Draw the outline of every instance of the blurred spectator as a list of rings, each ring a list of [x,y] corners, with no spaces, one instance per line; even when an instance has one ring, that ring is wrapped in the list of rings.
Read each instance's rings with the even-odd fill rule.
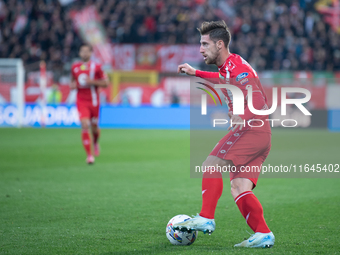
[[[49,94],[47,98],[47,103],[52,104],[58,104],[60,103],[62,98],[62,94],[57,84],[53,84],[50,90]]]
[[[174,106],[179,106],[180,104],[180,97],[176,91],[177,90],[172,90],[171,95],[171,105]]]
[[[78,1],[66,6],[60,5],[59,1],[43,0],[0,0],[0,58],[23,58],[26,66],[44,59],[48,63],[47,68],[53,70],[57,73],[62,72],[65,64],[77,56],[79,47],[82,42],[74,30],[70,16],[70,11],[94,4],[100,14],[103,24],[112,43],[152,43],[177,44],[182,43],[199,44],[199,34],[196,29],[203,21],[223,19],[228,23],[232,31],[231,51],[239,54],[250,62],[258,71],[267,70],[327,70],[332,71],[339,70],[339,49],[340,35],[332,30],[329,25],[324,23],[322,18],[313,7],[315,0],[179,0],[128,0],[124,1],[114,0],[94,0]]]

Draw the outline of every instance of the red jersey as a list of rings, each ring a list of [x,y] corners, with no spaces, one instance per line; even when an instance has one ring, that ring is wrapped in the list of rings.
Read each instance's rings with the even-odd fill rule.
[[[102,70],[101,65],[98,64],[92,61],[85,62],[77,62],[72,65],[71,70],[72,75],[76,81],[77,87],[77,102],[90,103],[94,106],[99,105],[99,98],[98,87],[93,85],[86,85],[86,79],[88,78],[96,80],[106,79],[106,74]]]
[[[255,70],[251,67],[249,63],[240,56],[236,54],[231,53],[222,66],[218,66],[219,73],[210,72],[196,71],[196,76],[203,78],[219,78],[219,83],[225,83],[233,85],[239,88],[243,92],[244,98],[244,107],[245,111],[243,115],[240,115],[241,118],[247,121],[251,119],[261,119],[264,123],[262,127],[252,127],[247,124],[245,126],[250,128],[247,130],[266,132],[271,132],[270,125],[268,120],[268,115],[256,115],[250,112],[247,101],[248,97],[248,90],[246,89],[248,86],[252,86],[253,105],[255,109],[259,110],[263,109],[268,109],[267,102],[267,98],[261,84],[257,74]],[[226,89],[220,89],[224,95],[229,108],[229,111],[233,112],[233,96],[230,90]],[[262,123],[259,121],[254,121],[250,123],[253,126],[261,126]]]

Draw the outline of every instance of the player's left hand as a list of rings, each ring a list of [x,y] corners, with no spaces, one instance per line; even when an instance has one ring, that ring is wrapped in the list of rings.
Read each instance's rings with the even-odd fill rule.
[[[228,129],[228,131],[230,130],[235,131],[238,127],[240,131],[241,131],[244,125],[243,126],[244,121],[240,116],[236,115],[232,115],[231,118],[231,124]]]
[[[92,85],[93,84],[93,80],[91,78],[87,77],[85,81],[87,85]]]
[[[75,81],[71,81],[70,85],[70,89],[73,90],[77,88],[77,85]]]

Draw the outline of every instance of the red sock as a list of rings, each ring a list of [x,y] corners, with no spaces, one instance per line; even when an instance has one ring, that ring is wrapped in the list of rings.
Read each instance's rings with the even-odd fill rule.
[[[82,130],[82,142],[87,155],[92,155],[91,150],[91,141],[90,136],[88,130]]]
[[[223,189],[223,185],[222,174],[219,172],[209,173],[211,172],[206,172],[203,174],[202,185],[202,207],[201,211],[199,215],[206,218],[213,219],[214,219],[215,210],[217,205],[217,203],[222,194]]]
[[[92,131],[93,138],[94,140],[94,144],[97,144],[98,140],[100,136],[100,132],[99,128],[97,128],[97,132],[96,133]]]
[[[263,214],[263,209],[261,204],[257,198],[253,193],[252,191],[247,191],[242,193],[234,199],[241,213],[246,220],[246,222],[249,226],[254,232],[267,233],[271,232],[268,227],[265,221]]]

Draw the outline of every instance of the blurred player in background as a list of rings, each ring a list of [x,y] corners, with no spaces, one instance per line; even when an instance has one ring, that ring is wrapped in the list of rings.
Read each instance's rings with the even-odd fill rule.
[[[99,111],[99,87],[107,87],[109,83],[106,75],[102,70],[101,65],[98,64],[90,60],[92,53],[92,46],[84,44],[80,48],[79,55],[81,59],[81,62],[77,62],[72,65],[71,70],[72,77],[71,80],[71,89],[77,89],[77,107],[81,124],[81,136],[83,145],[87,155],[86,161],[89,165],[95,162],[91,147],[92,143],[89,130],[91,127],[94,149],[94,155],[99,156],[99,145],[98,143],[100,132],[98,125]]]
[[[263,214],[263,207],[251,190],[256,186],[260,171],[248,172],[242,172],[240,167],[254,166],[260,168],[268,155],[271,147],[271,130],[267,115],[261,116],[254,115],[248,108],[247,103],[248,87],[252,88],[253,105],[257,110],[268,109],[266,96],[255,71],[241,56],[229,52],[229,45],[231,38],[230,32],[224,21],[216,22],[204,22],[199,30],[201,34],[201,44],[200,51],[206,64],[214,64],[218,66],[219,72],[207,72],[196,70],[187,64],[178,65],[178,72],[214,81],[214,83],[227,83],[238,87],[244,93],[244,115],[233,115],[233,97],[227,89],[221,89],[226,98],[232,123],[230,127],[231,131],[219,141],[203,164],[203,168],[208,169],[217,165],[221,167],[236,167],[237,172],[230,172],[231,193],[241,213],[249,226],[255,233],[247,240],[235,245],[236,247],[265,248],[274,246],[275,237],[266,224]],[[203,174],[202,185],[202,208],[200,214],[192,219],[174,225],[174,229],[185,230],[198,230],[207,233],[212,233],[215,229],[214,215],[217,204],[223,190],[223,182],[221,172],[208,171]],[[250,127],[247,121],[253,119],[260,119],[265,123],[261,128],[259,122],[253,121]]]

